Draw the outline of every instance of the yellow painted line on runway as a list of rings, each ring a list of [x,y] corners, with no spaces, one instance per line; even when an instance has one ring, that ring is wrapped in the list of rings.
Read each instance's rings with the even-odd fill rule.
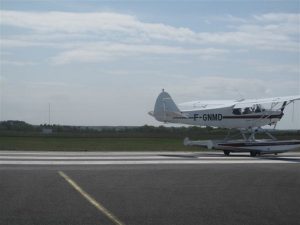
[[[61,171],[58,171],[59,175],[65,179],[73,188],[77,191],[91,204],[95,207],[103,214],[111,220],[114,224],[119,225],[126,225],[122,222],[114,215],[100,203],[96,201],[93,197],[83,190],[75,181],[71,179],[68,175]]]

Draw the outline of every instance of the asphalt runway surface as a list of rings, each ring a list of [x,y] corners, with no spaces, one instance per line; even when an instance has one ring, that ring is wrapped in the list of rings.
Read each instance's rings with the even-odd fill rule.
[[[128,153],[124,152],[106,153],[88,152],[22,152],[0,151],[0,224],[40,224],[44,225],[65,224],[87,225],[91,224],[150,225],[240,224],[245,225],[262,224],[300,224],[300,153],[287,153],[276,156],[249,157],[248,154],[235,154],[229,157],[223,156],[222,152],[203,152],[199,153],[163,152]]]

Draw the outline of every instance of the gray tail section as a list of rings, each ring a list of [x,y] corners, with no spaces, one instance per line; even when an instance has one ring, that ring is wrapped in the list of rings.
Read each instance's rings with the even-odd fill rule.
[[[175,116],[181,115],[181,113],[177,106],[171,97],[167,92],[163,91],[162,91],[157,98],[156,101],[154,109],[154,111],[152,114],[157,120],[163,122],[167,122]]]

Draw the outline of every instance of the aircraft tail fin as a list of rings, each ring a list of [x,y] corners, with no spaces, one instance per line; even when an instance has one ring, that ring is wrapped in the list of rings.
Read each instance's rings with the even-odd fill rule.
[[[159,121],[164,122],[168,122],[170,118],[174,117],[175,116],[181,116],[181,113],[179,109],[169,94],[163,90],[159,95],[156,100],[154,111],[149,113],[149,114],[153,116]]]

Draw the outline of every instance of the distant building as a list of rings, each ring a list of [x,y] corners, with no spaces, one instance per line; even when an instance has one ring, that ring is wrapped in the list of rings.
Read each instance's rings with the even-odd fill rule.
[[[52,128],[43,128],[42,131],[43,134],[52,134],[53,131]]]

